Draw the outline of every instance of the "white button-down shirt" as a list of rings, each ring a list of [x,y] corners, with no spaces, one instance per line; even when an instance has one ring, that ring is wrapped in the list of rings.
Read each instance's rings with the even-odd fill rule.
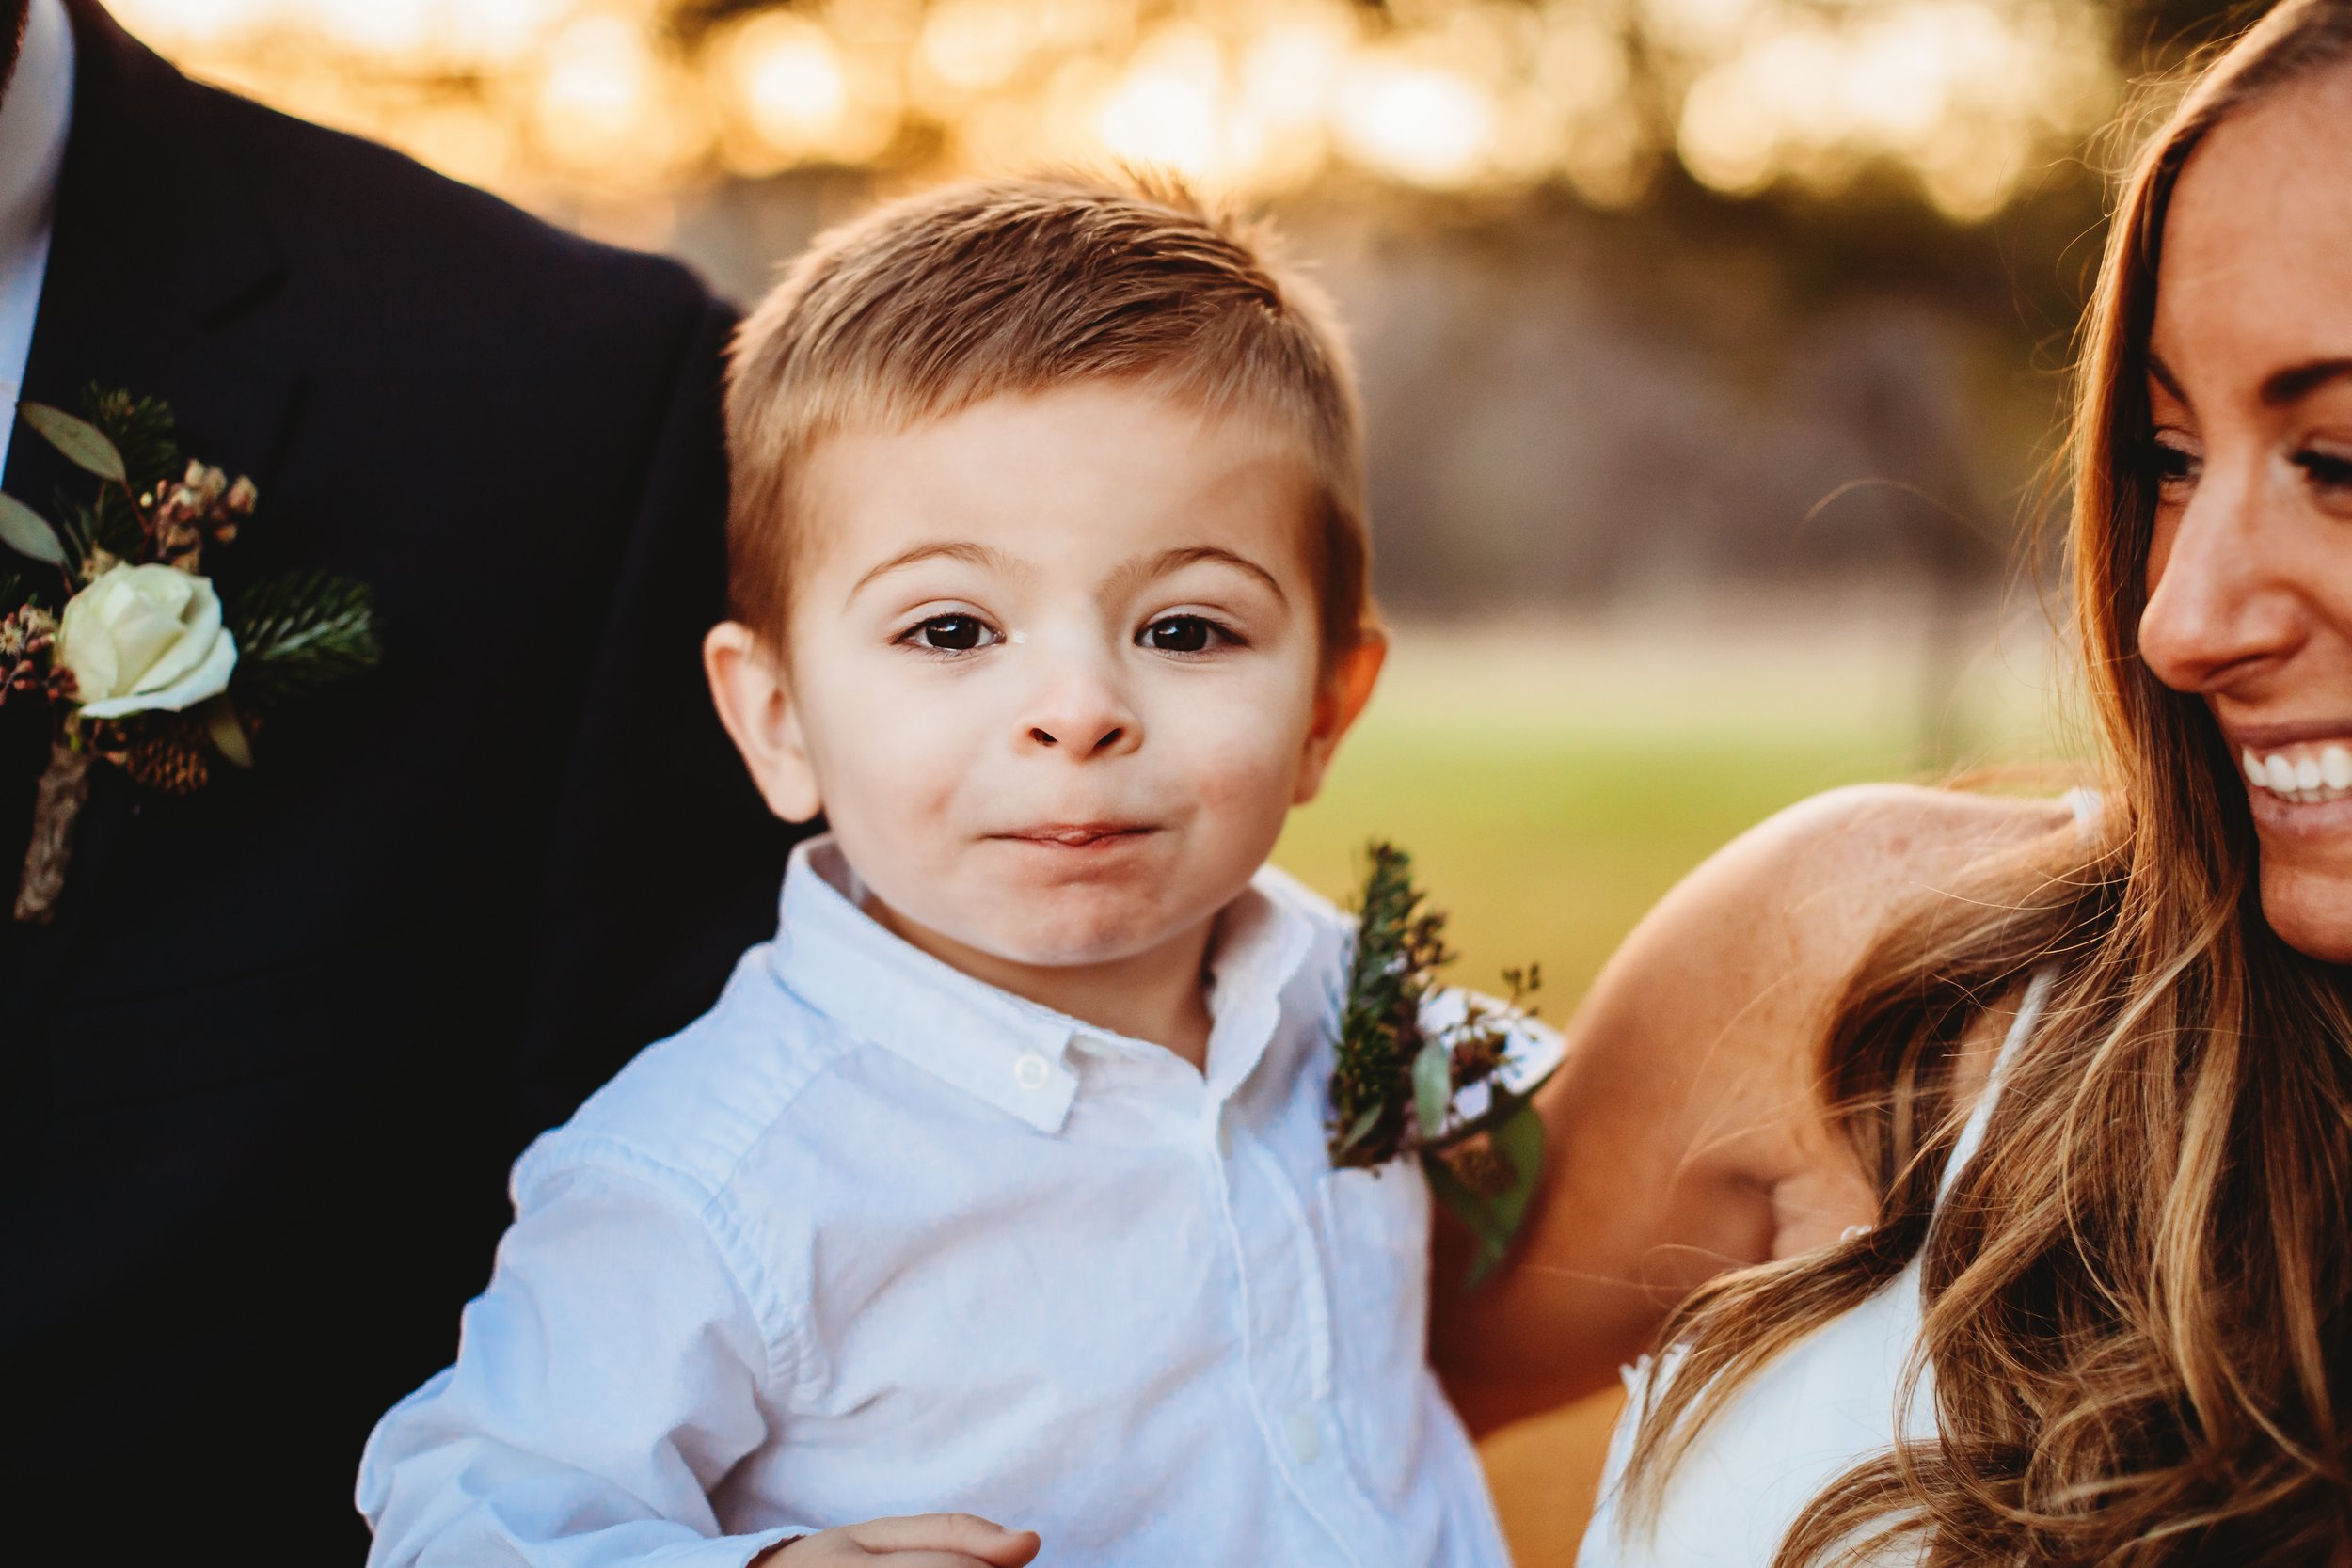
[[[776,940],[749,952],[713,1012],[641,1057],[516,1164],[516,1211],[488,1290],[466,1309],[458,1361],[389,1413],[367,1446],[358,1497],[377,1533],[372,1563],[739,1565],[784,1535],[898,1513],[968,1510],[1042,1535],[1045,1565],[1416,1568],[1506,1562],[1476,1455],[1424,1361],[1431,1197],[1416,1166],[1333,1172],[1326,1153],[1328,1071],[1352,927],[1328,905],[1270,869],[1221,917],[1209,974],[1214,1024],[1203,1074],[1160,1047],[1117,1037],[992,989],[925,956],[868,919],[839,851],[821,839],[795,853]]]
[[[56,194],[71,129],[74,56],[71,26],[61,0],[31,0],[21,54],[0,102],[0,395],[8,410],[0,422],[0,467],[5,467],[47,265]],[[27,498],[45,505],[46,498]]]

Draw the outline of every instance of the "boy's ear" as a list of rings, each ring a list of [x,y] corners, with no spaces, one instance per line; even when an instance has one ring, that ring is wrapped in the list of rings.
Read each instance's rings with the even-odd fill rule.
[[[809,757],[797,709],[780,666],[750,627],[730,620],[714,626],[706,638],[703,650],[706,673],[719,717],[771,811],[785,821],[804,822],[818,815],[822,804],[816,773]]]
[[[1293,803],[1304,805],[1316,797],[1340,741],[1358,719],[1373,693],[1388,650],[1384,634],[1369,630],[1361,641],[1336,659],[1333,668],[1323,680]]]

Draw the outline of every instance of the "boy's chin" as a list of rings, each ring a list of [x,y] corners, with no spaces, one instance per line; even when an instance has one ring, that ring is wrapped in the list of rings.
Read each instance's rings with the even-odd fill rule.
[[[1168,907],[1164,889],[1125,891],[1114,895],[1104,889],[1063,889],[1032,893],[998,889],[983,910],[935,911],[938,920],[923,922],[973,954],[993,962],[1039,970],[1077,970],[1121,963],[1144,958],[1199,929],[1200,920]]]
[[[1100,911],[1095,918],[1071,918],[1067,911],[1055,911],[1054,915],[1008,933],[1001,925],[974,945],[1004,962],[1040,969],[1081,969],[1138,959],[1180,936],[1182,927],[1160,913],[1157,918],[1119,918],[1110,911]]]

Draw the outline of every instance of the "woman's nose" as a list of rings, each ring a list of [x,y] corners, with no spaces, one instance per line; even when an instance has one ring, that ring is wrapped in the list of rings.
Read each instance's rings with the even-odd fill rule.
[[[2289,545],[2293,520],[2273,516],[2259,472],[2236,477],[2218,475],[2210,469],[2179,516],[2164,547],[2139,626],[2139,652],[2153,673],[2168,686],[2190,694],[2215,690],[2293,653],[2302,638],[2302,618],[2291,564],[2279,559]]]

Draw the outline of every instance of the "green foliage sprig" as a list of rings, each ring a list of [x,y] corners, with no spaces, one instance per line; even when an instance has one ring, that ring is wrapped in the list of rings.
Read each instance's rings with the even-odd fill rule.
[[[365,584],[326,572],[287,573],[257,582],[230,599],[225,610],[226,621],[238,641],[240,664],[236,691],[241,700],[262,705],[307,694],[374,667],[382,656],[375,626],[373,591]]]
[[[1533,1014],[1525,1001],[1541,987],[1538,969],[1505,971],[1511,1000],[1500,1008],[1473,999],[1464,1001],[1458,1020],[1433,1024],[1439,973],[1457,957],[1444,943],[1445,912],[1432,908],[1412,880],[1410,856],[1391,844],[1375,841],[1367,847],[1365,880],[1358,903],[1359,925],[1333,1070],[1330,1155],[1335,1167],[1375,1168],[1407,1152],[1418,1156],[1438,1199],[1465,1223],[1480,1244],[1468,1283],[1474,1287],[1503,1259],[1539,1180],[1544,1148],[1544,1124],[1528,1101],[1550,1074],[1515,1088],[1506,1076],[1519,1025]],[[1486,1102],[1474,1111],[1464,1110],[1468,1091],[1483,1085]]]
[[[184,466],[172,412],[166,402],[92,386],[84,393],[84,410],[89,422],[105,436],[119,455],[125,475],[121,487],[103,486],[87,506],[76,506],[67,497],[58,497],[59,512],[87,548],[91,545],[119,559],[137,560],[149,531],[142,510],[152,510],[154,494],[182,475]]]

